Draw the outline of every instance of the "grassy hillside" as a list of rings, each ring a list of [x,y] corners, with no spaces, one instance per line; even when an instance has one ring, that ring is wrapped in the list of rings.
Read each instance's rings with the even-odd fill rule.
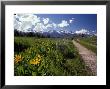
[[[14,75],[17,76],[68,76],[82,76],[91,75],[86,68],[84,63],[81,59],[78,53],[71,40],[65,39],[60,39],[56,38],[58,39],[46,38],[38,38],[40,39],[33,37],[15,37],[14,40]]]
[[[77,41],[81,44],[84,45],[84,46],[92,51],[97,54],[97,37],[95,36],[91,37],[83,38],[79,38]]]

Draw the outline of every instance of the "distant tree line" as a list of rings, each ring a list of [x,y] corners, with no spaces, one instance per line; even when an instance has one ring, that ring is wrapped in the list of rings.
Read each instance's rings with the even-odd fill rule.
[[[38,32],[34,33],[36,32],[25,32],[19,31],[15,29],[14,30],[14,36],[19,37],[32,37],[45,38],[50,38],[50,35],[45,35],[41,33],[36,33]]]

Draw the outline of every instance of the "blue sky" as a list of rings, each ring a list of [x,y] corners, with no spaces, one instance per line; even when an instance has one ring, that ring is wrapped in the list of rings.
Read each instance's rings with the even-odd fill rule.
[[[29,30],[38,32],[40,31],[44,31],[44,32],[53,30],[60,31],[62,30],[67,31],[77,32],[79,31],[92,32],[96,33],[97,29],[97,14],[17,14],[15,15],[14,16],[14,28],[19,30],[22,31],[29,31]]]
[[[59,23],[63,20],[65,20],[69,22],[70,19],[73,18],[74,18],[74,20],[72,24],[71,23],[69,27],[68,28],[68,29],[73,30],[77,30],[83,28],[90,30],[96,30],[97,28],[97,15],[95,14],[38,14],[40,15],[35,14],[38,16],[44,18],[49,18],[53,21],[58,24]]]

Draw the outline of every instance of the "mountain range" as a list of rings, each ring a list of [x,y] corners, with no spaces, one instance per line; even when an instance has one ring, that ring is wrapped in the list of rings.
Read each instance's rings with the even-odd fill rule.
[[[43,35],[44,36],[57,37],[69,37],[78,36],[83,34],[85,36],[94,36],[95,35],[96,37],[96,33],[92,32],[78,33],[72,31],[62,30],[57,31],[59,30],[55,31],[57,30],[50,30],[43,32],[45,31],[40,31],[36,32],[31,29],[26,29],[28,30],[25,30],[25,33],[30,33],[28,32],[34,33],[38,33]],[[24,32],[24,31],[22,31],[20,32]],[[19,31],[18,29],[17,31]]]

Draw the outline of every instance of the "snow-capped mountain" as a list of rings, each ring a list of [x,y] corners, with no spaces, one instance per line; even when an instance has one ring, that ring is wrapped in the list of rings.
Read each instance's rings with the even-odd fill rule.
[[[57,37],[68,37],[79,36],[83,34],[85,36],[92,36],[92,35],[96,36],[96,32],[94,31],[90,31],[83,29],[74,31],[73,29],[73,31],[63,30],[64,29],[60,30],[45,30],[47,31],[41,30],[43,31],[39,30],[34,30],[30,28],[27,29],[23,31],[22,29],[22,32],[29,33],[29,32],[42,34],[44,36]],[[19,31],[19,30],[18,29],[18,31]]]

